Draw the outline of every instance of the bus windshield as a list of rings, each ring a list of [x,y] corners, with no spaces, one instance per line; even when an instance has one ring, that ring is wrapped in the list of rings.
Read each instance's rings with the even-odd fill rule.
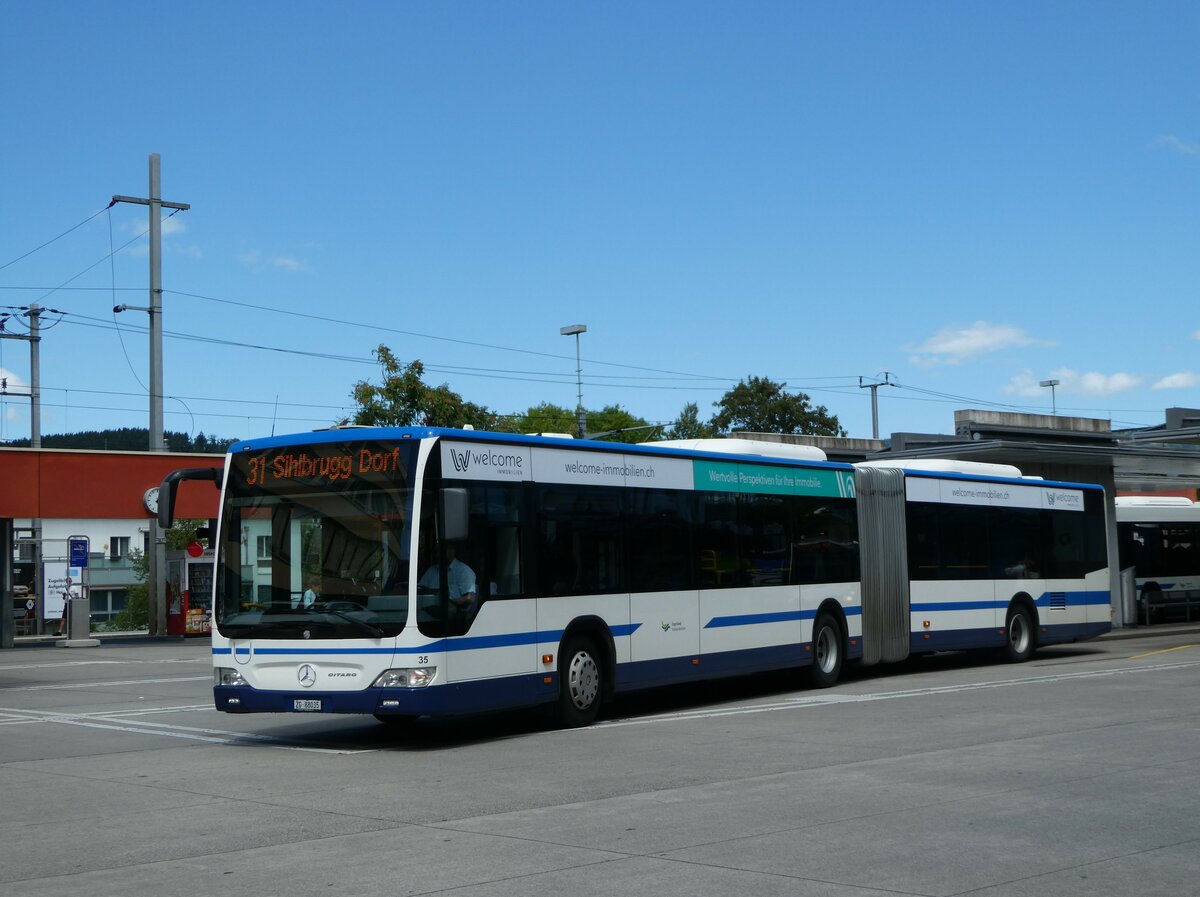
[[[235,453],[233,457],[224,502],[219,548],[214,625],[227,638],[284,639],[390,638],[402,631],[408,620],[408,580],[415,443],[332,442]]]

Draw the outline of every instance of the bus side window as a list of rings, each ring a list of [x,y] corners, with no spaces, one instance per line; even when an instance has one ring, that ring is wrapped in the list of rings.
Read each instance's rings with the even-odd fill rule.
[[[741,584],[742,567],[739,556],[739,536],[737,528],[737,516],[736,493],[712,492],[699,492],[696,505],[695,528],[695,546],[698,584],[700,589],[733,587]]]
[[[624,561],[621,549],[620,493],[616,490],[590,487],[557,485],[540,487],[538,493],[541,516],[537,537],[539,588],[545,595],[592,594],[623,591],[624,587]]]
[[[628,541],[630,590],[637,592],[654,592],[683,590],[693,587],[692,578],[690,523],[690,493],[668,490],[630,489],[624,493]]]
[[[471,566],[476,575],[477,594],[476,607],[491,598],[520,595],[525,591],[521,567],[521,538],[520,489],[514,485],[489,485],[475,484],[470,487],[469,533],[464,547],[462,560]]]

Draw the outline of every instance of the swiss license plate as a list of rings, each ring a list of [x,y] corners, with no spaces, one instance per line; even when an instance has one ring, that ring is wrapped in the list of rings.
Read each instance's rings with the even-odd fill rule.
[[[292,708],[296,711],[321,711],[321,699],[294,699]]]

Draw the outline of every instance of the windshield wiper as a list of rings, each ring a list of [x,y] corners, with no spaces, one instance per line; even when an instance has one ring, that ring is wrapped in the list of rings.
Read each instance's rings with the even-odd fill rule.
[[[335,616],[356,626],[376,638],[382,638],[386,636],[384,630],[374,625],[338,610],[314,606],[308,609],[308,613],[321,613]]]
[[[227,637],[237,637],[254,634],[263,634],[284,629],[295,628],[302,624],[298,621],[292,620],[291,622],[283,621],[267,621],[248,623],[217,624],[218,631]]]

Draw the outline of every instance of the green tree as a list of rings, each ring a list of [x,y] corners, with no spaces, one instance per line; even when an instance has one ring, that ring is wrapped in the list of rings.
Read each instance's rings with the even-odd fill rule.
[[[633,443],[647,441],[654,438],[656,430],[643,419],[614,404],[595,411],[586,411],[588,434],[611,434],[604,437],[606,441]],[[577,434],[578,425],[575,411],[548,402],[544,402],[506,420],[503,425],[505,431],[520,433],[558,433]]]
[[[711,422],[718,435],[726,435],[734,431],[839,436],[847,435],[836,416],[829,413],[825,406],[812,406],[809,395],[799,392],[789,394],[785,391],[786,383],[777,383],[767,378],[751,376],[726,393],[714,406],[718,409]]]
[[[618,404],[606,406],[598,411],[588,412],[588,434],[612,434],[601,437],[606,441],[629,443],[637,443],[655,440],[661,433],[663,428],[651,425],[643,418],[639,417],[624,409]]]
[[[576,434],[577,424],[575,412],[548,402],[544,402],[538,405],[530,407],[526,412],[507,417],[501,425],[505,432],[522,433],[563,433]]]
[[[137,582],[127,590],[125,606],[103,627],[108,631],[126,632],[147,630],[149,626],[149,586],[146,581],[149,576],[149,558],[139,549],[131,549],[128,556]],[[207,525],[207,521],[191,519],[176,520],[172,528],[165,533],[165,543],[167,550],[181,550],[194,539],[198,528]]]
[[[709,423],[700,421],[697,403],[688,403],[684,407],[667,432],[665,439],[694,439],[711,438],[714,434],[713,426]]]
[[[353,388],[352,396],[359,407],[355,415],[355,424],[371,426],[417,426],[460,427],[469,424],[478,429],[495,429],[498,416],[485,407],[466,401],[445,384],[433,388],[423,381],[424,366],[418,359],[403,365],[386,345],[380,344],[374,353],[382,374],[382,381],[379,385],[361,380]]]
[[[139,581],[127,590],[124,608],[112,617],[103,628],[110,631],[126,632],[147,630],[149,626],[149,588],[146,582],[149,574],[149,561],[140,549],[131,549],[128,556],[133,566],[135,578]]]

